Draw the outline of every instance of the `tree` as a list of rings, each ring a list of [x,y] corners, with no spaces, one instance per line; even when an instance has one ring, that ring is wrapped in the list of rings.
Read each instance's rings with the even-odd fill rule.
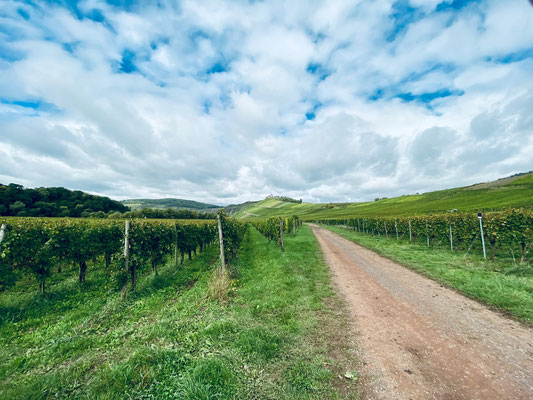
[[[26,204],[21,201],[15,201],[14,203],[9,206],[10,211],[12,215],[16,215],[21,211],[22,211],[26,208]]]

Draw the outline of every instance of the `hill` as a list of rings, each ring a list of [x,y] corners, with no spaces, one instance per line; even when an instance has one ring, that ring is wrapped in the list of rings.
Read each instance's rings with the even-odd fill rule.
[[[509,208],[533,208],[533,171],[497,180],[492,182],[482,183],[464,187],[405,196],[368,202],[350,203],[297,203],[285,201],[278,197],[270,197],[260,201],[247,204],[239,208],[234,215],[238,218],[245,219],[261,218],[275,216],[289,216],[296,215],[305,220],[309,220],[321,218],[334,218],[376,216],[400,216],[446,212],[452,210],[456,210],[460,212],[473,212],[495,210]]]
[[[229,215],[233,216],[242,215],[241,210],[245,210],[252,207],[256,204],[260,202],[258,201],[247,201],[247,202],[239,204],[231,204],[227,206],[224,207],[224,209]],[[246,211],[243,213],[246,214]]]
[[[190,200],[171,198],[166,198],[162,199],[133,199],[123,200],[122,204],[129,207],[133,210],[138,210],[146,208],[157,209],[179,209],[202,210],[211,210],[220,208],[220,206]]]
[[[7,216],[57,217],[80,217],[101,216],[105,213],[114,212],[118,212],[122,213],[128,211],[128,207],[107,197],[93,195],[76,190],[74,191],[61,187],[52,187],[48,188],[42,187],[33,189],[29,188],[25,188],[21,185],[12,183],[8,185],[0,185],[0,215]]]

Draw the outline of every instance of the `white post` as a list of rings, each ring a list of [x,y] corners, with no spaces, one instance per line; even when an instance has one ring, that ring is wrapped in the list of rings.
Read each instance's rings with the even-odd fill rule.
[[[412,233],[411,226],[411,222],[409,219],[409,239],[411,243],[412,241]]]
[[[482,219],[482,213],[478,213],[478,217],[480,225],[481,238],[483,250],[483,254],[485,260],[486,258],[486,251],[484,237]]]
[[[395,228],[397,241],[399,240],[399,236],[398,231],[397,222],[395,219]]]
[[[6,226],[5,224],[2,224],[0,230],[0,243],[2,242],[5,236],[5,232]]]
[[[125,221],[125,225],[124,244],[124,252],[125,266],[126,270],[128,269],[129,259],[129,233],[130,221],[126,220],[128,221]]]
[[[225,261],[224,249],[223,238],[222,224],[221,223],[220,213],[218,213],[217,216],[218,233],[219,237],[220,251],[220,255],[221,265],[222,271],[225,271],[226,266]]]
[[[453,252],[454,251],[453,248],[453,240],[452,225],[450,224],[449,226],[450,240],[451,251]]]

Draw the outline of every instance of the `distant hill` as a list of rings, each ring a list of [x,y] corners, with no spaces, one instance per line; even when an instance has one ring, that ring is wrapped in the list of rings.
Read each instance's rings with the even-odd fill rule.
[[[252,217],[257,216],[249,212],[255,205],[266,200],[274,200],[289,203],[302,204],[302,199],[297,200],[289,197],[269,195],[265,200],[261,201],[248,201],[244,203],[238,204],[232,204],[224,207],[224,210],[231,216],[243,216],[245,217],[250,216]],[[244,209],[243,213],[239,212]],[[249,214],[251,215],[243,215],[245,214]]]
[[[74,191],[60,187],[56,187],[25,188],[21,185],[12,183],[8,185],[0,184],[0,215],[5,216],[61,217],[100,217],[105,216],[105,213],[116,212],[122,213],[129,210],[126,206],[107,197],[93,195],[76,190]]]
[[[439,213],[455,210],[462,212],[472,212],[496,210],[514,207],[519,208],[533,208],[533,171],[518,174],[491,182],[481,183],[465,187],[430,192],[422,194],[408,195],[392,198],[380,199],[375,201],[355,203],[296,203],[292,201],[286,201],[279,197],[268,197],[263,200],[234,206],[235,211],[234,216],[243,219],[250,219],[274,216],[289,216],[296,215],[305,220],[309,220],[321,218],[334,218],[376,216],[397,216]]]
[[[212,211],[221,207],[219,206],[190,200],[171,198],[166,198],[162,199],[133,199],[123,200],[122,204],[129,207],[133,210],[138,210],[146,208],[159,209],[180,209],[199,210]]]
[[[239,204],[231,204],[229,205],[224,207],[224,209],[230,216],[239,215],[240,211],[244,209],[247,209],[254,206],[256,204],[260,202],[258,201],[247,201],[247,202]]]

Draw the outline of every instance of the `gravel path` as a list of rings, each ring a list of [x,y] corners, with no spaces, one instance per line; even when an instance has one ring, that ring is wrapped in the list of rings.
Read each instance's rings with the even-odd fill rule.
[[[338,289],[345,299],[352,316],[363,367],[361,382],[364,399],[470,399],[488,400],[495,399],[533,399],[533,330],[490,310],[486,307],[374,253],[321,227],[310,225],[320,244]]]

